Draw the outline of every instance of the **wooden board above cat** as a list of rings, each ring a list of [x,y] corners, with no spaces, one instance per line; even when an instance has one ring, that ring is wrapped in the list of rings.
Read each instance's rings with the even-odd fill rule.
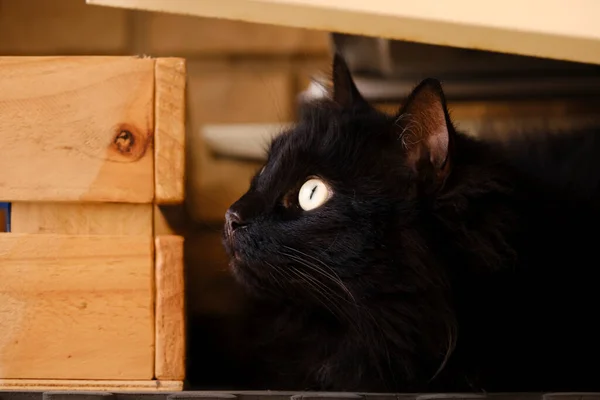
[[[491,2],[484,7],[479,7],[471,0],[403,2],[384,0],[368,1],[354,0],[341,3],[337,0],[265,0],[261,1],[239,0],[224,2],[220,0],[206,0],[198,3],[185,0],[86,0],[90,4],[209,17],[215,17],[253,22],[357,34],[427,43],[592,63],[600,63],[600,29],[593,16],[600,15],[600,3],[594,0],[558,0],[550,1],[538,0],[525,3],[519,0],[510,0]]]

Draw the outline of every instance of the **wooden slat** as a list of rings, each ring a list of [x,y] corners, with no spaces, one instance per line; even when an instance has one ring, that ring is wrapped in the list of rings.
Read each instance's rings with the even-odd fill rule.
[[[487,123],[502,124],[507,132],[510,126],[519,127],[551,126],[555,129],[564,129],[590,123],[600,123],[597,111],[600,105],[600,100],[593,98],[575,100],[559,100],[495,101],[491,102],[481,101],[450,102],[448,106],[453,120],[461,130],[468,134],[478,135],[486,132],[477,132]],[[264,161],[266,157],[267,145],[273,138],[290,127],[291,123],[268,124],[248,123],[244,124],[204,124],[200,131],[200,136],[211,153],[221,156],[251,160]],[[400,108],[400,104],[374,104],[379,110],[392,114],[397,112]],[[217,168],[215,164],[215,171],[208,171],[207,174],[214,175]],[[215,163],[221,160],[214,160],[210,164]]]
[[[277,62],[205,61],[197,61],[187,63],[188,86],[189,120],[193,130],[206,123],[256,123],[287,121],[293,117],[295,109],[293,72],[290,64]],[[187,154],[193,154],[193,150]]]
[[[9,379],[152,379],[154,371],[153,255],[152,238],[147,236],[81,236],[59,235],[27,235],[9,233],[0,235],[0,338],[0,378]]]
[[[463,101],[449,102],[448,107],[453,119],[478,119],[493,118],[514,119],[525,117],[542,119],[550,117],[570,118],[568,117],[588,115],[588,116],[597,115],[597,111],[600,107],[600,99],[596,97],[594,98],[564,99],[544,99],[516,100],[506,101],[502,100],[488,101]],[[396,104],[388,103],[386,104],[377,104],[376,106],[379,110],[392,114],[398,112],[401,106],[400,102]]]
[[[156,278],[156,329],[155,333],[156,343],[155,376],[159,379],[174,380],[183,380],[185,375],[185,314],[184,291],[183,237],[171,235],[157,237],[155,243],[156,264],[155,268]]]
[[[156,94],[155,119],[156,117],[155,134],[155,200],[157,204],[170,204],[184,202],[184,178],[185,160],[184,156],[185,132],[185,60],[175,58],[157,59],[155,68]]]
[[[327,33],[312,30],[289,28],[271,25],[249,23],[209,18],[199,18],[159,13],[143,13],[144,21],[142,34],[146,42],[148,54],[159,55],[184,55],[190,58],[208,56],[238,55],[246,57],[250,55],[289,55],[294,54],[303,56],[319,54],[326,55],[329,50],[329,39]],[[106,7],[93,7],[102,9]]]
[[[153,124],[154,60],[126,57],[0,57],[0,148],[2,152],[0,159],[0,200],[25,201],[107,201],[141,203],[150,203],[154,195],[152,138]]]
[[[0,0],[0,54],[12,55],[83,54],[128,54],[129,36],[129,16],[126,10],[111,9],[95,7],[90,7],[80,0],[57,0],[53,1],[39,0]],[[27,24],[22,23],[27,20]]]
[[[600,3],[596,0],[496,0],[483,3],[473,0],[455,0],[448,2],[436,0],[407,1],[389,0],[278,0],[159,0],[86,0],[91,4],[212,17],[347,33],[510,53],[600,64],[600,26],[597,22],[597,17],[600,13]]]
[[[0,391],[7,390],[32,391],[89,391],[116,392],[170,392],[183,390],[183,381],[167,381],[151,380],[133,381],[121,380],[117,381],[111,380],[44,380],[14,379],[0,379]]]
[[[153,226],[153,206],[149,204],[103,203],[45,203],[15,202],[12,206],[12,233],[19,233],[86,235],[141,235],[152,236]]]

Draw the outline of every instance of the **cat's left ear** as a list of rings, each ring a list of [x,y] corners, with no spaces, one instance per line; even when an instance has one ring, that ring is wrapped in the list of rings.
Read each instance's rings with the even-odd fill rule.
[[[415,88],[404,104],[397,117],[398,137],[402,142],[405,153],[405,160],[407,165],[419,173],[425,172],[433,174],[433,178],[439,182],[443,182],[449,173],[451,166],[451,153],[454,131],[448,113],[444,94],[440,82],[434,79],[426,79]]]
[[[343,108],[348,109],[367,106],[367,102],[360,93],[356,86],[346,62],[340,54],[336,52],[333,59],[333,74],[332,72],[333,90],[332,97],[334,101]]]

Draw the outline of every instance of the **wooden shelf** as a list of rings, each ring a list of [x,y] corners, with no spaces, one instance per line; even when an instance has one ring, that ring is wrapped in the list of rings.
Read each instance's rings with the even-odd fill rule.
[[[135,392],[139,393],[150,392],[177,392],[183,390],[183,381],[163,381],[155,380],[133,381],[108,380],[104,381],[100,380],[43,380],[11,379],[0,379],[0,391],[74,391],[97,392],[117,392],[122,393]]]
[[[600,3],[596,0],[496,0],[484,2],[475,0],[454,0],[450,2],[435,0],[408,1],[402,0],[226,0],[86,0],[88,4],[229,19],[306,28],[435,44],[565,60],[600,64],[600,26],[597,22],[597,17],[600,13]]]

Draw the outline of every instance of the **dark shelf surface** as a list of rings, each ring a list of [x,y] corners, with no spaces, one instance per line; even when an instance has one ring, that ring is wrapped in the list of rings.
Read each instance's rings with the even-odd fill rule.
[[[195,400],[224,400],[228,399],[237,400],[352,400],[356,399],[365,400],[465,400],[477,399],[498,400],[600,400],[600,392],[596,393],[498,393],[476,394],[467,393],[461,394],[398,394],[363,393],[299,392],[278,392],[272,391],[250,392],[243,392],[185,391],[173,393],[151,393],[131,392],[121,393],[99,392],[65,391],[44,392],[8,391],[0,391],[0,400]]]

